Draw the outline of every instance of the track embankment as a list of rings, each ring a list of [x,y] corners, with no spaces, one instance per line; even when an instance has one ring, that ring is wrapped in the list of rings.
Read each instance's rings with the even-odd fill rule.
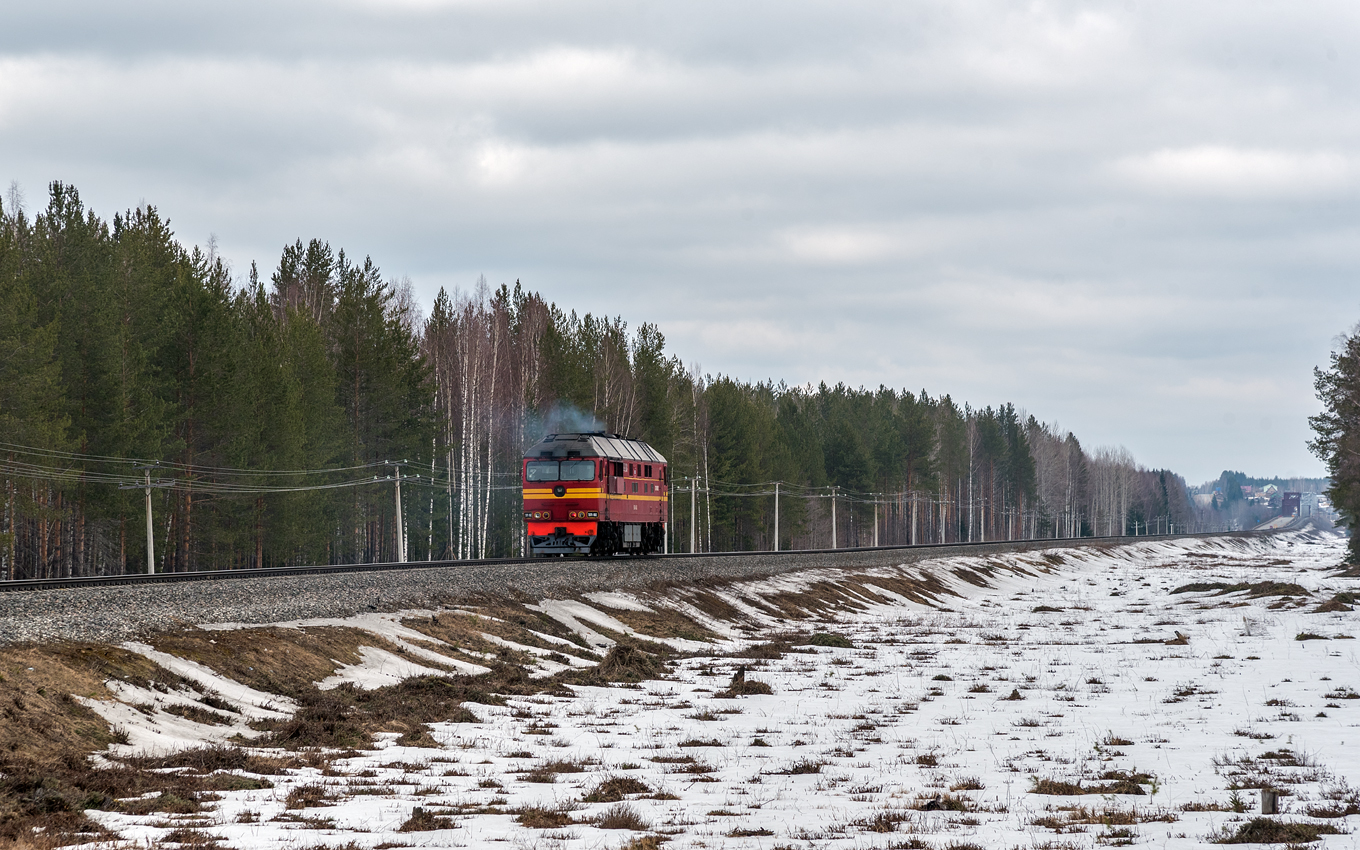
[[[185,625],[200,623],[264,624],[322,617],[344,617],[363,612],[435,607],[488,598],[527,601],[601,591],[691,586],[773,576],[809,570],[857,571],[881,569],[945,558],[986,558],[1009,553],[1096,548],[1156,540],[1252,536],[1253,532],[1152,538],[1098,538],[764,553],[737,553],[628,559],[445,562],[294,574],[231,573],[212,580],[172,576],[157,582],[52,588],[0,594],[0,645],[62,641],[118,642]]]
[[[1137,827],[1141,841],[1189,850],[1226,836],[1259,839],[1258,822],[1238,817],[1232,789],[1287,782],[1301,841],[1354,830],[1360,799],[1315,753],[1344,760],[1360,697],[1338,661],[1357,633],[1356,567],[1344,564],[1345,540],[1333,533],[1289,531],[1274,534],[660,559],[644,561],[469,564],[0,593],[7,638],[39,631],[49,642],[0,647],[0,845],[40,849],[67,845],[295,848],[301,846],[526,845],[559,838],[602,847],[623,829],[630,848],[757,848],[779,841],[848,849],[872,846],[1022,846],[1103,826]]]

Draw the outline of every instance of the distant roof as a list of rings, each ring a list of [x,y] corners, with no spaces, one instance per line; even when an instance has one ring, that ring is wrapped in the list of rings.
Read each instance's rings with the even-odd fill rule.
[[[566,457],[569,452],[578,452],[582,455],[605,457],[613,459],[632,460],[654,463],[666,463],[666,459],[644,442],[619,435],[605,432],[581,432],[573,433],[550,434],[524,452],[526,457],[540,457],[550,450],[553,457]]]

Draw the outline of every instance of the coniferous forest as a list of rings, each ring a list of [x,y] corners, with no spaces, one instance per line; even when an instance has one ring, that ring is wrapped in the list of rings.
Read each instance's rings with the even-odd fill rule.
[[[440,294],[423,317],[408,282],[385,278],[375,262],[314,239],[284,247],[274,267],[235,275],[212,250],[180,245],[162,213],[148,205],[103,219],[84,207],[74,187],[55,183],[44,211],[30,215],[14,202],[0,209],[0,579],[145,572],[147,565],[146,491],[151,492],[153,552],[157,572],[308,564],[492,557],[522,553],[519,460],[524,446],[553,431],[608,430],[646,440],[672,462],[672,551],[773,549],[775,498],[779,498],[779,548],[832,548],[849,546],[1100,535],[1197,530],[1211,521],[1194,513],[1181,478],[1167,470],[1142,470],[1124,450],[1088,450],[1072,434],[1005,403],[977,408],[922,391],[752,383],[686,368],[655,325],[574,313],[517,284]]]

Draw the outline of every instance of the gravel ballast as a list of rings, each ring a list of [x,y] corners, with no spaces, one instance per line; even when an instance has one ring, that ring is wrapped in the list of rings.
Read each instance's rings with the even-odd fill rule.
[[[863,549],[785,553],[750,553],[605,560],[546,559],[529,563],[443,562],[437,565],[412,564],[400,568],[300,575],[231,577],[216,579],[0,593],[0,645],[70,641],[117,643],[167,629],[210,623],[264,624],[319,617],[343,617],[362,612],[436,607],[489,596],[533,601],[594,591],[690,584],[701,581],[749,579],[809,569],[860,569],[908,564],[941,557],[984,556],[1007,552],[1111,545],[1134,542],[1135,538],[1108,538],[1084,541],[1032,541],[964,546]]]

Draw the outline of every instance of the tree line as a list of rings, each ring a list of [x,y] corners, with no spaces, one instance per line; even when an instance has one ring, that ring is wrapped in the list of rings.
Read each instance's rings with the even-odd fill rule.
[[[1087,450],[1071,433],[1006,404],[977,408],[922,391],[774,384],[701,374],[668,352],[658,327],[564,310],[517,284],[440,293],[424,317],[407,281],[385,278],[376,264],[316,239],[285,246],[272,272],[252,267],[240,282],[213,249],[182,246],[157,208],[145,205],[103,220],[84,206],[75,187],[54,182],[47,207],[30,218],[19,203],[0,204],[0,455],[3,459],[0,578],[136,573],[147,569],[146,492],[151,492],[155,568],[159,571],[248,568],[294,564],[495,557],[523,552],[518,463],[525,446],[552,431],[609,430],[646,440],[671,461],[673,551],[797,548],[1124,534],[1142,530],[1193,530],[1207,520],[1192,510],[1183,480],[1167,470],[1142,470],[1124,450]]]

